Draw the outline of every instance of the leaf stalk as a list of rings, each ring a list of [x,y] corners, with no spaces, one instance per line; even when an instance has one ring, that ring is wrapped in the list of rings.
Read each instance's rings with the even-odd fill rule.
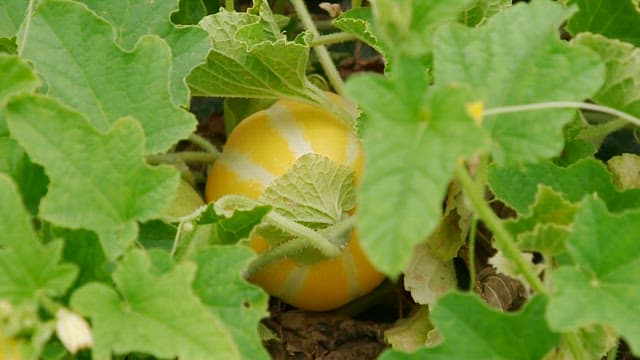
[[[327,49],[324,45],[319,45],[315,46],[312,46],[328,79],[336,92],[340,95],[345,95],[345,85],[336,67],[335,66]],[[297,14],[305,29],[311,32],[314,39],[320,38],[320,34],[314,23],[306,6],[303,0],[290,0]]]
[[[484,192],[480,191],[467,170],[464,162],[460,162],[456,168],[456,177],[461,184],[467,196],[471,202],[477,214],[492,232],[498,246],[502,250],[505,257],[514,262],[518,269],[523,275],[528,284],[537,292],[543,294],[547,294],[547,290],[530,265],[521,255],[519,250],[513,238],[501,221],[488,205],[484,197]]]

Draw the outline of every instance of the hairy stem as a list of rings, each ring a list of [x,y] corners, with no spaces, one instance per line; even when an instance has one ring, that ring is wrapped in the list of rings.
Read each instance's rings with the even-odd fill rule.
[[[618,130],[626,126],[627,125],[627,121],[621,118],[616,118],[616,119],[597,125],[592,126],[587,128],[579,133],[578,138],[585,140],[595,140],[600,141],[609,134]]]
[[[511,235],[504,226],[502,221],[496,216],[485,200],[483,192],[479,191],[465,166],[461,161],[456,168],[456,177],[461,184],[464,190],[466,195],[471,202],[476,213],[479,217],[493,233],[498,248],[502,250],[505,257],[514,262],[518,269],[522,274],[529,285],[538,293],[546,294],[547,292],[542,282],[537,276],[528,262],[521,256],[520,252]]]
[[[344,32],[337,32],[325,35],[321,35],[318,37],[313,39],[311,46],[328,45],[351,41],[358,39],[355,35]]]
[[[612,349],[611,348],[607,354],[607,360],[615,360],[617,356],[618,350],[620,344],[619,339],[616,343],[616,344]]]
[[[328,258],[334,258],[340,255],[340,251],[339,247],[331,243],[329,240],[319,233],[303,225],[297,223],[271,210],[265,217],[269,222],[281,229],[284,230],[293,235],[300,238],[306,242],[306,247],[311,246],[315,248]]]
[[[313,48],[327,77],[336,92],[341,95],[344,95],[344,83],[338,71],[333,62],[327,49],[324,45],[313,46]],[[314,39],[320,38],[320,34],[313,21],[303,0],[290,0],[297,14],[305,29],[311,32]]]
[[[475,251],[476,235],[478,219],[476,215],[474,215],[471,222],[470,231],[468,242],[469,260],[469,278],[470,286],[469,291],[474,293],[475,288],[476,278],[475,255]]]
[[[195,133],[193,133],[189,135],[189,141],[203,149],[217,158],[220,156],[220,151],[212,144],[205,138]]]
[[[636,126],[640,127],[640,119],[630,114],[605,106],[581,102],[563,101],[558,101],[556,102],[545,102],[530,104],[498,107],[485,110],[484,115],[487,116],[502,114],[549,109],[553,109],[568,108],[588,110],[608,114],[622,119]]]
[[[583,360],[586,358],[585,357],[580,345],[579,340],[576,333],[572,332],[568,333],[565,333],[565,338],[570,351],[574,360]]]
[[[234,0],[225,0],[225,6],[226,10],[230,11],[234,11],[235,9]]]
[[[352,0],[351,3],[351,8],[353,9],[358,8],[362,6],[362,0]]]

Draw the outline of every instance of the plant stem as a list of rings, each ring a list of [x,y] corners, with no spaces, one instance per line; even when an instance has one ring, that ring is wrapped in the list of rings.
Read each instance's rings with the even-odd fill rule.
[[[497,247],[502,250],[505,257],[514,262],[518,269],[523,275],[528,284],[538,293],[546,294],[547,292],[542,282],[537,276],[527,261],[521,256],[520,252],[511,235],[500,220],[488,205],[484,198],[484,193],[479,191],[465,166],[464,162],[460,162],[456,168],[456,177],[461,184],[467,196],[471,202],[477,214],[492,232],[496,241]]]
[[[597,140],[599,141],[609,134],[622,128],[627,125],[627,121],[621,118],[616,118],[616,119],[597,125],[592,126],[587,128],[579,133],[578,138],[585,140]]]
[[[362,1],[360,0],[352,0],[351,3],[351,7],[352,9],[359,8],[362,6]]]
[[[265,217],[267,221],[287,232],[300,238],[305,241],[306,248],[310,245],[320,251],[325,256],[328,258],[334,258],[340,255],[340,248],[329,241],[329,240],[319,233],[303,225],[297,223],[271,210]]]
[[[338,32],[325,35],[321,35],[318,37],[313,39],[311,46],[328,45],[356,40],[357,38],[355,35],[344,32]]]
[[[340,95],[344,95],[344,83],[337,69],[334,64],[326,47],[322,45],[318,45],[313,47],[313,48],[328,79],[336,92]],[[290,0],[305,29],[311,32],[314,39],[320,38],[320,34],[313,21],[303,0]]]
[[[609,350],[606,360],[616,360],[617,355],[619,346],[620,344],[619,340],[618,340],[613,348]]]
[[[220,151],[212,144],[205,138],[195,133],[191,133],[189,137],[189,141],[198,146],[209,153],[213,155],[217,158],[220,156]]]
[[[584,360],[585,358],[584,354],[581,348],[578,338],[576,334],[572,332],[568,333],[565,333],[565,338],[570,351],[572,354],[574,360]]]
[[[630,114],[605,106],[581,102],[563,101],[559,101],[555,102],[545,102],[530,104],[498,107],[485,110],[484,115],[487,116],[509,113],[540,110],[548,109],[569,108],[588,110],[594,111],[611,115],[623,119],[636,126],[640,127],[640,119]]]
[[[179,160],[183,161],[187,163],[211,163],[215,161],[217,157],[210,153],[203,152],[189,151],[184,151],[186,152],[171,153],[159,155],[151,155],[147,156],[147,160],[150,164],[173,163]]]
[[[471,224],[469,238],[468,242],[469,260],[469,278],[470,286],[469,291],[474,293],[475,288],[476,278],[475,255],[475,251],[476,235],[478,219],[474,213]]]
[[[259,255],[254,261],[250,263],[244,275],[247,279],[263,268],[270,264],[288,257],[293,253],[302,251],[309,246],[307,241],[304,239],[297,238],[286,242],[278,246],[274,247]]]
[[[225,6],[226,10],[231,11],[235,11],[234,0],[225,0]]]
[[[26,39],[30,31],[31,22],[32,22],[34,4],[36,0],[29,0],[27,11],[24,24],[24,30],[20,39],[19,39],[17,52],[19,56],[22,56],[26,42]]]

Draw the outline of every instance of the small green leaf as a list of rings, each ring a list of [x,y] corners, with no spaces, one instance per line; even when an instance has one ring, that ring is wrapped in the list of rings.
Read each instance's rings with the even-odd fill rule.
[[[380,44],[373,28],[373,17],[370,7],[360,7],[362,8],[351,9],[345,12],[333,20],[332,25],[345,32],[355,35],[360,40],[384,54],[384,50],[381,48],[382,44]]]
[[[3,1],[0,5],[0,37],[15,37],[20,26],[23,21],[30,0],[10,0],[8,1]]]
[[[538,188],[535,199],[528,213],[524,216],[519,217],[517,220],[509,220],[505,222],[505,225],[512,234],[518,234],[532,230],[537,224],[547,224],[570,225],[573,221],[574,215],[579,207],[566,200],[548,185],[538,185]]]
[[[125,116],[133,116],[142,124],[146,137],[145,147],[148,154],[164,151],[179,140],[185,138],[195,129],[195,119],[191,114],[173,104],[169,90],[171,62],[171,50],[163,40],[155,36],[146,36],[139,41],[133,52],[124,52],[113,40],[113,28],[82,5],[74,2],[55,0],[45,0],[34,13],[23,56],[34,63],[37,71],[46,79],[49,95],[57,98],[81,112],[90,119],[91,124],[101,131],[106,131],[118,119]]]
[[[571,232],[570,226],[554,224],[555,223],[547,223],[545,224],[538,224],[530,231],[522,233],[517,236],[517,245],[521,250],[530,252],[534,251],[539,252],[547,256],[554,256],[565,252],[566,248],[566,242]]]
[[[40,216],[55,224],[67,227],[89,229],[97,232],[104,250],[110,259],[116,258],[135,241],[138,229],[136,221],[143,221],[158,217],[171,201],[179,180],[177,172],[169,167],[158,167],[152,168],[145,164],[143,157],[144,136],[138,123],[130,118],[122,119],[114,124],[107,134],[100,133],[90,126],[83,116],[61,105],[55,100],[40,96],[22,96],[11,101],[6,108],[8,124],[11,133],[35,162],[42,165],[50,180],[49,191],[40,204]]]
[[[363,183],[359,190],[358,227],[362,246],[374,265],[389,275],[396,276],[402,271],[409,261],[414,245],[424,240],[435,229],[442,215],[442,203],[457,160],[488,148],[488,135],[466,113],[465,107],[470,100],[467,93],[458,88],[433,89],[427,94],[427,82],[425,72],[420,64],[398,59],[390,78],[384,78],[378,75],[360,75],[350,78],[347,84],[348,94],[356,99],[368,117],[368,121],[363,126],[364,147],[367,158],[376,160],[366,163]]]
[[[434,64],[436,84],[448,85],[453,83],[469,85],[488,109],[510,105],[517,105],[551,101],[582,101],[595,93],[604,80],[604,67],[598,56],[585,48],[569,45],[559,38],[558,28],[571,13],[558,4],[540,0],[528,4],[520,3],[492,17],[484,27],[471,29],[458,24],[445,26],[438,31],[435,37]],[[563,145],[562,127],[571,120],[575,112],[569,109],[522,112],[487,117],[484,121],[485,128],[491,132],[494,141],[493,158],[498,164],[534,161],[558,155]]]
[[[262,192],[259,201],[270,206],[282,215],[310,227],[325,227],[339,222],[347,211],[352,210],[355,206],[354,171],[348,168],[337,164],[328,158],[317,154],[306,154],[297,159],[293,166],[285,174],[278,178]]]
[[[586,199],[581,208],[576,215],[572,233],[566,245],[575,265],[562,266],[551,273],[551,280],[555,290],[551,297],[547,311],[547,318],[553,329],[565,331],[574,330],[582,326],[597,324],[613,326],[627,342],[635,355],[640,354],[640,325],[636,320],[640,315],[640,244],[637,240],[640,221],[640,211],[636,210],[613,214],[608,211],[603,201],[594,196]]]
[[[179,0],[179,10],[171,14],[171,18],[172,22],[176,24],[189,25],[196,25],[201,19],[207,15],[207,9],[205,5],[202,0]]]
[[[444,338],[444,343],[434,348],[423,349],[411,355],[407,355],[393,351],[386,352],[380,359],[385,360],[420,359],[472,359],[476,360],[511,359],[540,359],[549,351],[560,343],[560,335],[551,331],[543,317],[547,301],[541,296],[533,298],[518,313],[501,313],[491,308],[475,295],[469,294],[452,293],[442,298],[433,308],[431,320]]]
[[[10,178],[4,174],[0,174],[0,235],[0,289],[0,299],[7,299],[15,303],[31,302],[39,295],[58,297],[63,296],[79,272],[75,266],[68,264],[59,264],[62,253],[62,241],[54,241],[44,245],[39,242],[31,226],[31,220],[30,216],[23,206],[18,194],[18,190]]]
[[[606,67],[606,77],[604,85],[601,88],[593,97],[596,102],[608,106],[618,109],[636,116],[640,116],[640,90],[638,86],[640,82],[640,50],[631,44],[607,38],[603,36],[595,34],[580,34],[573,41],[574,44],[587,47],[599,54],[605,63]],[[618,1],[622,3],[626,1]]]
[[[608,37],[622,40],[640,46],[640,10],[638,6],[637,0],[569,0],[568,5],[578,5],[579,11],[568,21],[567,30],[573,35],[583,32],[599,33]]]
[[[528,165],[500,167],[495,165],[489,167],[489,184],[496,196],[519,213],[524,214],[528,212],[530,206],[534,203],[539,184],[546,184],[567,200],[574,203],[579,202],[586,195],[596,193],[603,199],[611,211],[617,212],[626,209],[640,207],[640,190],[629,190],[621,192],[617,191],[612,183],[611,175],[603,164],[591,158],[581,160],[565,168],[559,167],[548,161]]]
[[[471,27],[476,27],[484,24],[492,16],[506,9],[512,5],[512,0],[474,0],[464,11],[460,17],[460,21],[464,24]]]
[[[49,181],[41,166],[33,163],[21,147],[12,139],[8,137],[0,136],[0,171],[9,175],[17,185],[22,195],[24,204],[31,214],[36,215],[38,211],[38,207],[42,197],[46,194]]]
[[[254,227],[261,223],[262,219],[272,208],[268,206],[234,207],[230,209],[226,208],[226,200],[231,197],[223,197],[216,202],[209,204],[199,217],[193,221],[196,225],[202,225],[213,224],[213,230],[215,242],[221,244],[234,244],[240,240],[248,238]]]
[[[421,58],[430,54],[433,49],[433,40],[436,29],[445,24],[454,22],[462,11],[470,4],[472,0],[450,0],[446,1],[432,0],[384,0],[372,2],[372,8],[374,21],[375,33],[382,42],[384,49],[388,49],[394,63],[397,56],[406,56],[414,58]]]
[[[612,172],[614,185],[615,185],[617,189],[624,190],[629,189],[640,188],[640,155],[626,153],[612,158],[607,161],[608,168]]]
[[[196,266],[191,263],[176,264],[170,271],[157,273],[153,271],[150,259],[143,251],[136,250],[127,254],[121,262],[113,275],[116,289],[100,283],[93,283],[83,286],[71,296],[71,305],[75,311],[91,318],[95,340],[92,357],[97,360],[111,359],[111,354],[125,354],[131,352],[142,352],[162,358],[199,359],[208,359],[214,354],[218,357],[228,359],[240,359],[240,351],[220,319],[212,314],[193,292],[192,286],[196,273]]]
[[[246,281],[242,275],[248,264],[256,256],[248,246],[215,246],[207,250],[195,254],[193,259],[198,265],[198,270],[193,287],[195,292],[210,309],[212,313],[221,319],[226,329],[232,336],[244,359],[268,359],[269,357],[262,344],[258,331],[259,321],[268,315],[267,311],[268,295],[260,288]]]
[[[19,56],[0,54],[0,73],[3,75],[0,78],[0,110],[11,95],[21,93],[34,93],[39,84],[39,82],[36,76],[28,65]],[[0,136],[4,135],[0,130]]]
[[[205,18],[200,24],[210,34],[213,47],[205,64],[196,68],[187,79],[194,95],[213,96],[271,98],[293,97],[305,100],[309,98],[307,91],[308,84],[305,77],[309,54],[308,36],[299,37],[294,41],[287,41],[283,34],[274,32],[275,22],[266,27],[272,15],[265,1],[260,9],[260,16],[252,14],[223,11]]]

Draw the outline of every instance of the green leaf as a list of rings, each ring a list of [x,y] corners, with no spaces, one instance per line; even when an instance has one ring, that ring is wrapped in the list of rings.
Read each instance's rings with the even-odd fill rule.
[[[22,93],[34,93],[39,84],[39,82],[36,76],[28,65],[19,56],[0,54],[0,73],[3,75],[0,78],[0,110],[11,95]],[[3,134],[0,129],[0,136],[5,134]]]
[[[579,7],[579,11],[568,21],[567,30],[573,35],[583,32],[599,33],[608,37],[618,39],[635,44],[636,46],[640,46],[640,10],[638,6],[637,0],[569,0],[568,3]]]
[[[148,154],[166,150],[177,141],[186,137],[195,129],[195,118],[172,103],[168,85],[171,66],[171,51],[164,41],[155,36],[147,36],[141,39],[133,52],[125,52],[113,42],[113,27],[80,4],[67,1],[45,0],[37,9],[33,16],[31,28],[26,40],[24,56],[35,64],[35,68],[47,80],[48,94],[59,99],[83,113],[98,130],[105,131],[118,119],[125,116],[133,116],[142,124],[146,137],[145,147]]]
[[[105,283],[111,283],[111,275],[109,270],[112,264],[108,262],[100,244],[98,237],[94,232],[83,230],[73,230],[57,228],[53,230],[54,237],[63,239],[65,245],[63,255],[64,260],[77,266],[82,270],[79,275],[74,284],[74,288],[93,281],[99,281]]]
[[[62,254],[62,241],[56,241],[43,245],[38,240],[31,226],[30,216],[22,204],[18,194],[18,190],[12,180],[4,174],[0,174],[0,201],[3,205],[0,209],[0,270],[0,299],[7,299],[15,303],[32,301],[38,296],[45,296],[58,297],[64,295],[78,273],[78,269],[74,266],[69,264],[58,264]]]
[[[476,360],[491,359],[540,359],[549,351],[560,343],[560,335],[551,331],[544,319],[546,300],[540,296],[533,298],[518,313],[501,313],[491,308],[475,295],[470,294],[452,293],[442,298],[433,308],[431,320],[444,337],[444,343],[434,348],[423,349],[411,355],[406,355],[398,352],[390,351],[381,356],[380,360],[425,359],[472,359]]]
[[[612,348],[618,344],[619,339],[614,330],[607,327],[596,325],[590,325],[579,329],[576,333],[578,349],[584,354],[586,359],[603,359]],[[574,360],[574,356],[572,352],[571,347],[566,340],[566,337],[563,337],[560,347],[545,356],[543,360]]]
[[[248,238],[254,227],[261,223],[262,219],[272,208],[268,206],[255,206],[243,208],[239,208],[235,207],[230,210],[225,208],[225,196],[216,202],[208,205],[206,209],[202,212],[201,216],[194,220],[195,224],[199,225],[214,224],[213,232],[215,233],[215,242],[221,244],[233,244],[242,239]]]
[[[186,85],[185,78],[194,67],[202,63],[211,46],[207,33],[197,26],[177,26],[171,23],[170,19],[175,15],[195,17],[200,16],[189,24],[194,24],[207,14],[201,1],[198,7],[197,1],[181,1],[180,13],[172,14],[176,9],[176,1],[153,1],[139,0],[123,1],[81,0],[99,15],[111,23],[116,31],[116,42],[126,49],[133,49],[142,36],[153,34],[158,35],[166,41],[171,49],[171,94],[176,105],[187,106],[189,98],[189,91]],[[182,7],[184,3],[197,6],[187,10]],[[189,10],[190,14],[184,12]]]
[[[624,190],[629,189],[640,188],[640,155],[632,154],[627,153],[612,158],[607,161],[607,165],[613,176],[613,182],[617,189]]]
[[[391,79],[376,75],[354,75],[347,83],[347,91],[359,104],[369,118],[363,128],[364,147],[368,159],[376,159],[366,164],[363,183],[359,190],[358,225],[361,245],[375,266],[391,276],[397,276],[409,261],[414,245],[424,240],[436,227],[442,214],[442,203],[457,160],[488,147],[488,138],[482,128],[475,124],[466,112],[465,107],[469,100],[464,90],[452,88],[432,89],[427,95],[427,80],[421,64],[400,60],[395,64]]]
[[[611,325],[626,340],[635,355],[640,354],[640,325],[636,320],[640,315],[640,244],[637,240],[638,226],[640,222],[640,211],[636,210],[615,214],[609,213],[603,201],[595,196],[586,199],[576,216],[572,234],[567,244],[568,251],[576,265],[562,266],[550,274],[555,290],[551,297],[547,311],[547,318],[553,329],[565,331],[574,330],[579,327],[594,324]]]
[[[608,39],[600,35],[592,34],[581,34],[572,41],[578,45],[587,47],[599,54],[605,63],[606,67],[606,76],[604,84],[597,93],[593,96],[593,100],[598,103],[618,109],[636,116],[640,116],[640,89],[638,85],[640,82],[640,50],[633,45],[616,40]],[[621,0],[620,3],[626,2]]]
[[[41,166],[33,163],[21,147],[11,138],[0,136],[0,171],[5,173],[12,177],[19,189],[23,199],[24,204],[31,214],[36,215],[38,211],[38,207],[42,197],[46,194],[49,181]]]
[[[305,77],[310,48],[307,35],[299,37],[294,41],[287,41],[283,34],[274,31],[275,23],[270,26],[265,25],[272,16],[265,1],[260,9],[260,16],[252,14],[223,11],[207,17],[199,25],[209,32],[213,46],[205,64],[194,69],[187,80],[195,95],[235,97],[276,98],[290,97],[308,100],[307,90],[308,84]]]
[[[385,44],[381,44],[378,39],[373,28],[373,16],[371,12],[371,7],[362,7],[360,8],[350,9],[339,16],[332,21],[333,26],[345,32],[355,35],[360,40],[379,51],[381,54],[385,54],[382,48]]]
[[[534,203],[539,184],[546,184],[567,200],[574,203],[579,202],[585,195],[597,193],[600,198],[604,200],[610,210],[616,212],[626,209],[640,207],[640,190],[629,190],[621,192],[617,191],[612,183],[611,175],[603,164],[592,158],[581,160],[565,168],[559,167],[548,161],[520,166],[499,167],[494,165],[489,167],[489,184],[496,196],[501,200],[521,214],[527,213],[530,206]]]
[[[40,204],[40,216],[55,224],[71,228],[85,228],[97,232],[104,250],[109,259],[116,258],[135,241],[138,229],[137,221],[143,221],[158,217],[171,201],[179,180],[177,172],[169,167],[151,167],[145,164],[143,157],[144,136],[139,124],[130,117],[117,121],[107,133],[100,133],[88,124],[84,117],[52,99],[40,96],[22,96],[13,100],[7,105],[6,112],[10,132],[35,162],[42,165],[50,180],[49,191]]]
[[[388,49],[393,61],[399,56],[405,56],[419,58],[427,56],[433,49],[433,41],[435,30],[444,24],[454,22],[462,11],[470,4],[472,0],[450,0],[446,1],[432,0],[383,0],[372,2],[372,8],[374,21],[375,33],[382,42],[384,49]]]
[[[511,6],[513,0],[474,0],[463,12],[460,17],[460,22],[471,27],[483,25],[489,18]]]
[[[558,28],[571,13],[556,3],[540,0],[528,4],[520,3],[492,17],[484,27],[471,29],[458,24],[445,26],[435,35],[434,66],[436,83],[446,85],[454,83],[470,86],[488,109],[504,106],[536,103],[550,101],[582,101],[595,93],[604,80],[604,67],[597,55],[582,47],[572,46],[560,40]],[[493,159],[500,164],[532,161],[557,155],[563,147],[562,127],[572,119],[575,110],[562,109],[524,112],[486,117],[484,125],[491,133],[495,144],[492,151]]]
[[[212,313],[221,319],[226,329],[232,336],[240,351],[241,358],[248,359],[266,359],[270,358],[262,345],[258,330],[259,321],[268,315],[267,311],[268,295],[260,288],[246,281],[242,275],[248,264],[256,256],[248,246],[215,246],[207,250],[196,254],[193,259],[198,265],[198,270],[193,287],[195,292],[210,309]]]
[[[3,1],[0,5],[0,37],[15,37],[19,28],[23,21],[30,0],[10,0],[8,1]]]
[[[193,292],[192,286],[197,268],[191,263],[176,264],[170,271],[157,273],[152,267],[151,260],[143,251],[135,250],[126,255],[113,274],[116,289],[100,283],[91,283],[79,289],[72,295],[71,304],[74,310],[91,318],[95,341],[92,357],[97,360],[111,359],[111,354],[123,354],[131,352],[144,352],[160,358],[207,359],[213,354],[221,358],[232,359],[240,359],[239,350],[221,321],[208,310]]]
[[[16,40],[17,39],[13,38],[0,37],[0,53],[15,54],[17,54],[17,47]]]
[[[547,185],[538,185],[536,196],[534,201],[530,208],[530,211],[524,216],[520,217],[516,220],[511,220],[505,221],[505,225],[512,234],[518,234],[533,230],[536,225],[541,224],[547,224],[570,225],[573,221],[574,215],[579,207],[566,200],[559,194]]]
[[[270,206],[282,215],[310,227],[324,227],[334,224],[342,220],[344,214],[355,207],[354,171],[346,167],[338,165],[329,158],[316,154],[306,154],[297,159],[291,168],[285,174],[278,178],[261,193],[259,201]]]
[[[205,5],[202,0],[179,0],[179,10],[171,14],[171,18],[172,22],[176,24],[191,25],[196,25],[201,19],[207,15],[207,9]]]

